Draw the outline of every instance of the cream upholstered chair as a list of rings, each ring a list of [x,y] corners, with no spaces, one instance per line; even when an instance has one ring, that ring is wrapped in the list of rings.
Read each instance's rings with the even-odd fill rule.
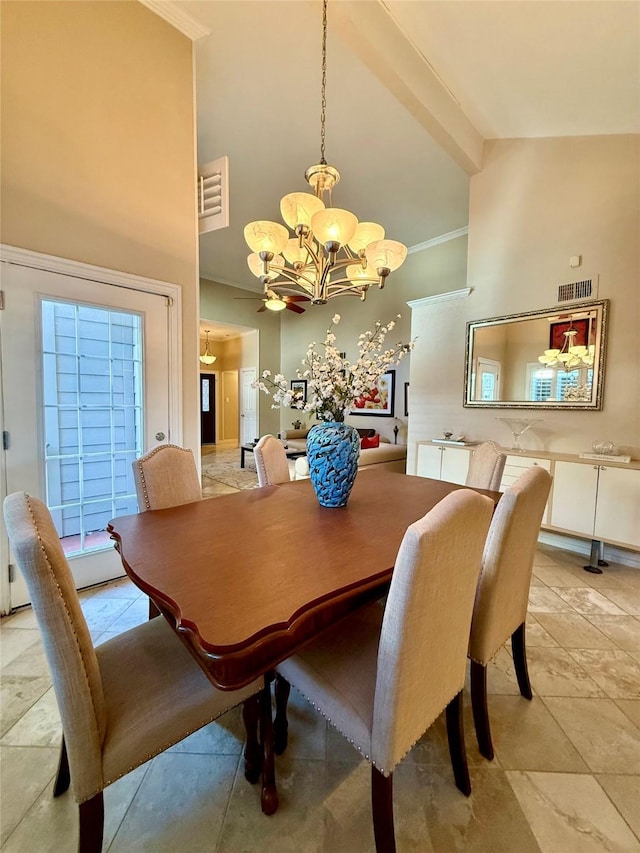
[[[54,797],[66,792],[70,783],[79,806],[79,853],[101,853],[104,816],[103,788],[258,692],[262,684],[255,682],[240,691],[226,692],[216,690],[164,618],[153,619],[94,648],[67,562],[47,506],[23,492],[12,493],[4,501],[4,515],[12,550],[25,579],[40,629],[62,721],[63,739]],[[250,701],[255,718],[246,723],[253,733],[245,748],[246,759],[255,762],[259,760],[259,746],[256,738],[258,710],[255,700]]]
[[[290,474],[287,456],[282,442],[272,435],[266,435],[261,437],[254,449],[254,454],[256,465],[259,486],[274,485],[290,481]]]
[[[165,444],[157,447],[132,462],[132,466],[139,508],[139,512],[167,508],[201,500],[202,498],[201,485],[192,451],[172,444]],[[154,618],[160,614],[154,603],[149,600],[149,619]]]
[[[139,508],[140,512],[152,509],[161,509],[201,500],[202,496],[200,480],[192,451],[172,444],[167,444],[156,447],[132,463]]]
[[[446,709],[449,745],[457,787],[468,796],[471,790],[467,765],[462,720],[462,699],[471,615],[484,544],[493,508],[492,500],[466,489],[450,493],[423,518],[408,527],[399,550],[385,608],[374,603],[339,622],[277,667],[277,672],[299,690],[372,764],[372,810],[377,853],[392,853],[395,849],[393,819],[392,770],[440,714]]]
[[[492,521],[483,556],[483,565],[475,601],[470,640],[472,708],[480,752],[491,761],[494,755],[487,706],[487,665],[510,636],[515,670],[521,694],[531,701],[532,693],[527,668],[525,644],[525,624],[533,562],[539,530],[552,479],[548,472],[539,467],[532,467],[524,472],[514,485],[505,491],[498,504]]]
[[[479,445],[472,453],[465,485],[476,488],[498,491],[500,486],[506,458],[506,454],[493,442],[488,441]]]

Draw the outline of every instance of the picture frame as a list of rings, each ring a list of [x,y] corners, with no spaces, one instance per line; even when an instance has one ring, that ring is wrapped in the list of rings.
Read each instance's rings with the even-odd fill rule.
[[[409,402],[409,389],[410,383],[405,381],[404,386],[404,416],[408,418],[409,412],[408,404]]]
[[[297,399],[306,404],[307,398],[307,380],[303,379],[294,379],[296,380],[291,380],[290,387],[293,392],[298,395]]]
[[[376,385],[367,395],[364,395],[355,402],[350,414],[356,416],[369,416],[394,417],[395,385],[395,370],[389,370],[381,376]]]
[[[571,328],[577,332],[571,345],[576,346],[582,345],[589,346],[588,334],[589,335],[589,319],[576,319],[571,321],[566,321],[555,323],[551,323],[549,327],[549,349],[555,349],[562,350],[565,344],[565,333]]]

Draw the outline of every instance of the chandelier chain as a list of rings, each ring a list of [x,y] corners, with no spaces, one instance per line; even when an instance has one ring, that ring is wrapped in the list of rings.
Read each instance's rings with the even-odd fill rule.
[[[326,165],[325,152],[325,131],[326,109],[326,65],[327,53],[326,49],[327,37],[327,0],[323,0],[323,16],[322,23],[323,27],[322,44],[322,71],[321,94],[321,151],[320,164]]]

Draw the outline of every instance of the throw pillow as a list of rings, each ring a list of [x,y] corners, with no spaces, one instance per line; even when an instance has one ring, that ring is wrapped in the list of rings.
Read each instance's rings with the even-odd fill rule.
[[[379,446],[380,437],[377,433],[373,437],[363,437],[361,440],[361,449],[375,448]]]

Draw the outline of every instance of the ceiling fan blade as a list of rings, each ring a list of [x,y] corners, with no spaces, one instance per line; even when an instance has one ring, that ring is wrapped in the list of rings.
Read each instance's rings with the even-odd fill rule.
[[[294,294],[288,295],[283,296],[285,301],[295,302],[306,301],[310,301],[309,297],[305,296],[301,294]]]
[[[257,308],[257,313],[259,313],[263,312],[267,310],[266,305],[262,305],[258,310]]]
[[[286,307],[287,309],[295,312],[296,313],[305,313],[305,309],[292,302],[287,302]]]

